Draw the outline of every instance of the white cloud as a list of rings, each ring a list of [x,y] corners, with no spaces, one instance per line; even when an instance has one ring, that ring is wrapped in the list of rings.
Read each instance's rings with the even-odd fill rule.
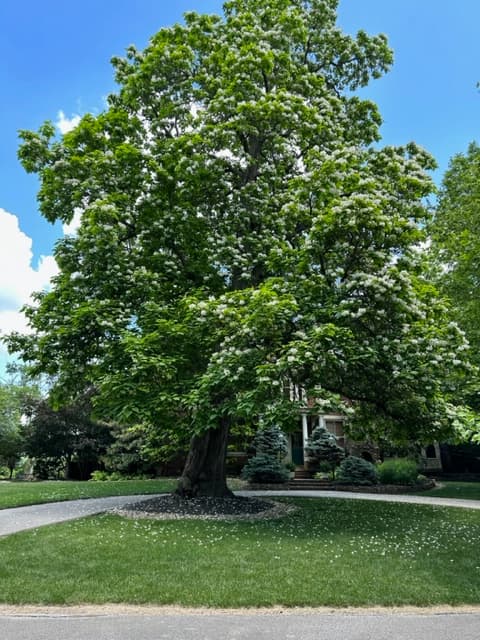
[[[14,331],[26,332],[28,329],[24,315],[20,311],[21,306],[31,301],[31,293],[48,287],[51,278],[59,272],[54,256],[41,256],[37,266],[32,266],[32,239],[20,229],[18,218],[0,207],[0,335]],[[0,343],[0,360],[5,354],[5,348]]]
[[[81,223],[82,209],[78,208],[74,208],[74,215],[70,223],[62,225],[63,233],[66,235],[75,235]]]
[[[77,114],[73,114],[71,118],[67,118],[61,109],[58,113],[58,118],[55,124],[61,133],[63,134],[67,133],[76,127],[79,123],[81,119],[81,116]]]

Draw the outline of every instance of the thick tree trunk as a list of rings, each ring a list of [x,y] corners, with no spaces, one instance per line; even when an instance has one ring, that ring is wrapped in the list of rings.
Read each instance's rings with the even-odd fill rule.
[[[227,497],[233,495],[226,485],[226,461],[227,443],[229,428],[229,419],[223,418],[218,429],[212,429],[199,436],[193,436],[190,445],[190,450],[182,474],[179,480],[175,493],[184,497],[208,496],[215,497]]]

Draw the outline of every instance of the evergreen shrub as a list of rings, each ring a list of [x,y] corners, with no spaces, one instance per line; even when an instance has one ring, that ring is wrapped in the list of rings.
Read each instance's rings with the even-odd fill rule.
[[[286,466],[273,456],[261,453],[250,459],[242,470],[242,478],[252,483],[283,483],[288,480],[289,474]]]
[[[364,486],[377,484],[378,480],[377,468],[371,463],[361,458],[350,456],[343,460],[339,467],[337,478],[338,483],[343,484],[361,485]]]

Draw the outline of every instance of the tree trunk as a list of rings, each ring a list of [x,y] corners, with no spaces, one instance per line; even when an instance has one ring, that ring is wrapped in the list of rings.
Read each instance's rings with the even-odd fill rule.
[[[227,442],[230,422],[228,418],[222,418],[219,428],[207,430],[204,434],[192,437],[188,456],[181,476],[178,483],[175,494],[185,497],[205,496],[218,497],[227,497],[233,495],[226,485],[226,462]]]

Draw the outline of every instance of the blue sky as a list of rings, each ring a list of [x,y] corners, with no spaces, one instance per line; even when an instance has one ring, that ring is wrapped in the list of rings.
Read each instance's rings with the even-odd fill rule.
[[[0,332],[24,327],[17,308],[27,301],[30,291],[43,287],[55,269],[52,253],[54,241],[64,233],[60,225],[52,226],[40,217],[36,203],[37,179],[25,173],[17,160],[18,129],[35,129],[48,118],[62,124],[86,112],[98,113],[103,108],[105,96],[115,88],[109,59],[114,55],[121,55],[130,43],[143,48],[158,29],[181,19],[185,11],[220,12],[221,0],[83,0],[80,4],[54,0],[1,0],[0,5],[0,86],[4,89],[0,105]],[[480,2],[473,0],[339,0],[339,25],[350,34],[362,28],[370,33],[386,33],[395,52],[395,64],[388,75],[370,85],[362,93],[378,103],[384,120],[382,131],[384,144],[401,144],[413,139],[430,151],[440,164],[434,178],[439,182],[451,155],[465,150],[470,141],[479,138],[480,93],[475,85],[480,78],[480,48],[478,44],[478,26],[480,22]],[[0,371],[5,358],[0,348]]]

